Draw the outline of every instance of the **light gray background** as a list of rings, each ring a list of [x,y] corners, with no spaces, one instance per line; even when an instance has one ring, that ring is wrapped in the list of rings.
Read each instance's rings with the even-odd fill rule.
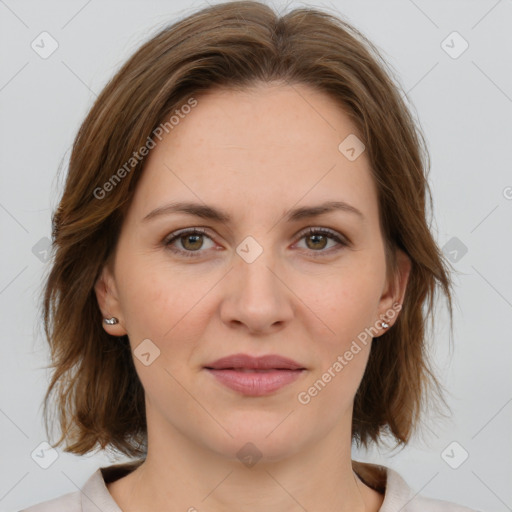
[[[454,237],[468,249],[454,264],[458,271],[455,310],[455,351],[448,352],[448,320],[441,310],[435,346],[435,360],[441,380],[450,391],[449,404],[454,414],[449,421],[432,420],[425,428],[425,440],[418,439],[401,452],[354,453],[354,457],[385,464],[397,469],[413,488],[428,496],[454,501],[484,511],[512,511],[512,391],[510,369],[512,350],[511,328],[512,310],[512,174],[511,169],[512,59],[512,1],[339,1],[327,2],[289,3],[287,8],[313,4],[342,16],[366,34],[380,49],[396,71],[428,139],[432,160],[431,183],[434,197],[435,237],[442,248]],[[0,512],[12,511],[77,489],[97,467],[115,462],[102,454],[80,457],[59,452],[59,458],[46,470],[35,463],[30,454],[46,439],[41,420],[41,403],[49,376],[42,367],[49,361],[36,302],[49,264],[44,261],[45,240],[51,237],[50,216],[60,196],[61,184],[55,176],[62,160],[65,172],[70,147],[79,125],[98,93],[123,62],[157,29],[208,4],[204,2],[164,1],[28,1],[0,0],[0,159],[1,181],[0,195],[1,249],[0,306],[2,321],[2,344],[0,402],[1,453],[0,458]],[[48,31],[60,46],[48,59],[42,59],[30,46],[42,31]],[[455,30],[469,43],[469,48],[456,59],[447,54],[441,43]],[[461,458],[465,448],[470,457],[457,469],[452,469],[441,455],[452,441],[459,443],[449,454],[452,464]],[[460,39],[446,42],[455,51],[462,48]]]

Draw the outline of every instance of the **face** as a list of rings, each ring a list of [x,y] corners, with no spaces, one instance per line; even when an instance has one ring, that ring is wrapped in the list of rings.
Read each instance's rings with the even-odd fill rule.
[[[246,442],[251,442],[270,460],[288,456],[331,436],[350,436],[353,400],[366,366],[373,337],[385,332],[378,319],[388,313],[388,324],[393,325],[393,305],[402,301],[409,269],[408,260],[400,259],[402,274],[391,282],[387,282],[384,245],[379,226],[377,195],[365,152],[351,161],[338,148],[341,141],[357,131],[345,113],[328,96],[304,86],[263,85],[243,92],[215,91],[196,97],[198,104],[152,149],[126,217],[111,265],[106,266],[95,288],[103,316],[116,316],[121,323],[104,328],[112,335],[128,334],[137,371],[145,391],[150,450],[152,435],[178,436],[231,459]],[[271,354],[293,359],[303,370],[295,371],[275,370],[276,377],[286,383],[274,391],[267,385],[271,377],[254,376],[262,393],[254,395],[245,388],[234,389],[223,382],[227,374],[206,369],[214,360],[239,353],[256,357]],[[224,219],[182,211],[169,211],[147,216],[156,209],[178,202],[192,203],[224,213]],[[345,202],[351,207],[313,214],[291,215],[292,210],[315,207],[330,202]]]

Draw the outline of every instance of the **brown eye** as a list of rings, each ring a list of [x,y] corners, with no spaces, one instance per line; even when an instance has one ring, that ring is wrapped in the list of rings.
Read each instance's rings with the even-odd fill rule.
[[[183,230],[173,233],[164,241],[164,245],[173,252],[188,257],[199,257],[207,249],[212,247],[205,247],[205,241],[213,242],[212,238],[206,234],[206,230],[199,228],[192,228],[194,229]],[[340,249],[349,246],[350,242],[336,232],[326,228],[310,228],[300,236],[300,240],[305,239],[306,247],[309,253],[315,257],[328,256]],[[334,246],[328,247],[329,242],[334,242]]]
[[[208,249],[204,247],[205,239],[212,240],[206,233],[206,232],[198,228],[193,228],[195,229],[184,230],[171,234],[169,238],[164,243],[165,246],[175,253],[189,257],[194,257],[200,255],[203,251],[200,249]],[[174,246],[179,243],[178,247]]]
[[[310,249],[315,250],[319,249],[323,249],[327,246],[328,239],[325,235],[319,234],[314,234],[306,236],[306,243]],[[307,243],[310,242],[312,243]]]
[[[300,239],[306,239],[306,248],[312,253],[314,257],[328,255],[342,247],[346,247],[350,245],[348,241],[343,237],[337,233],[326,228],[309,228],[305,233],[303,232]],[[334,247],[332,246],[326,250],[329,241],[335,242]]]
[[[199,249],[203,246],[202,234],[189,234],[178,237],[182,245],[186,250],[190,250],[194,251]]]

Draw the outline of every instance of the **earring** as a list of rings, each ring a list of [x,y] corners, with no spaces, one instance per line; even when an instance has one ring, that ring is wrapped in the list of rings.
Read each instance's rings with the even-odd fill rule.
[[[390,327],[388,323],[387,325],[387,323],[383,321],[381,325],[382,325],[383,328],[388,328]]]
[[[116,317],[112,317],[110,318],[104,318],[104,323],[108,325],[112,325],[120,323]]]

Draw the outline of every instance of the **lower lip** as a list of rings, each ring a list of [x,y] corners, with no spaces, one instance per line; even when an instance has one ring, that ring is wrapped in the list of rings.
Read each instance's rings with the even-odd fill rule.
[[[240,393],[250,396],[263,396],[278,390],[296,380],[306,370],[275,370],[263,372],[243,372],[230,369],[219,370],[213,369],[207,369],[216,379],[226,386]]]

